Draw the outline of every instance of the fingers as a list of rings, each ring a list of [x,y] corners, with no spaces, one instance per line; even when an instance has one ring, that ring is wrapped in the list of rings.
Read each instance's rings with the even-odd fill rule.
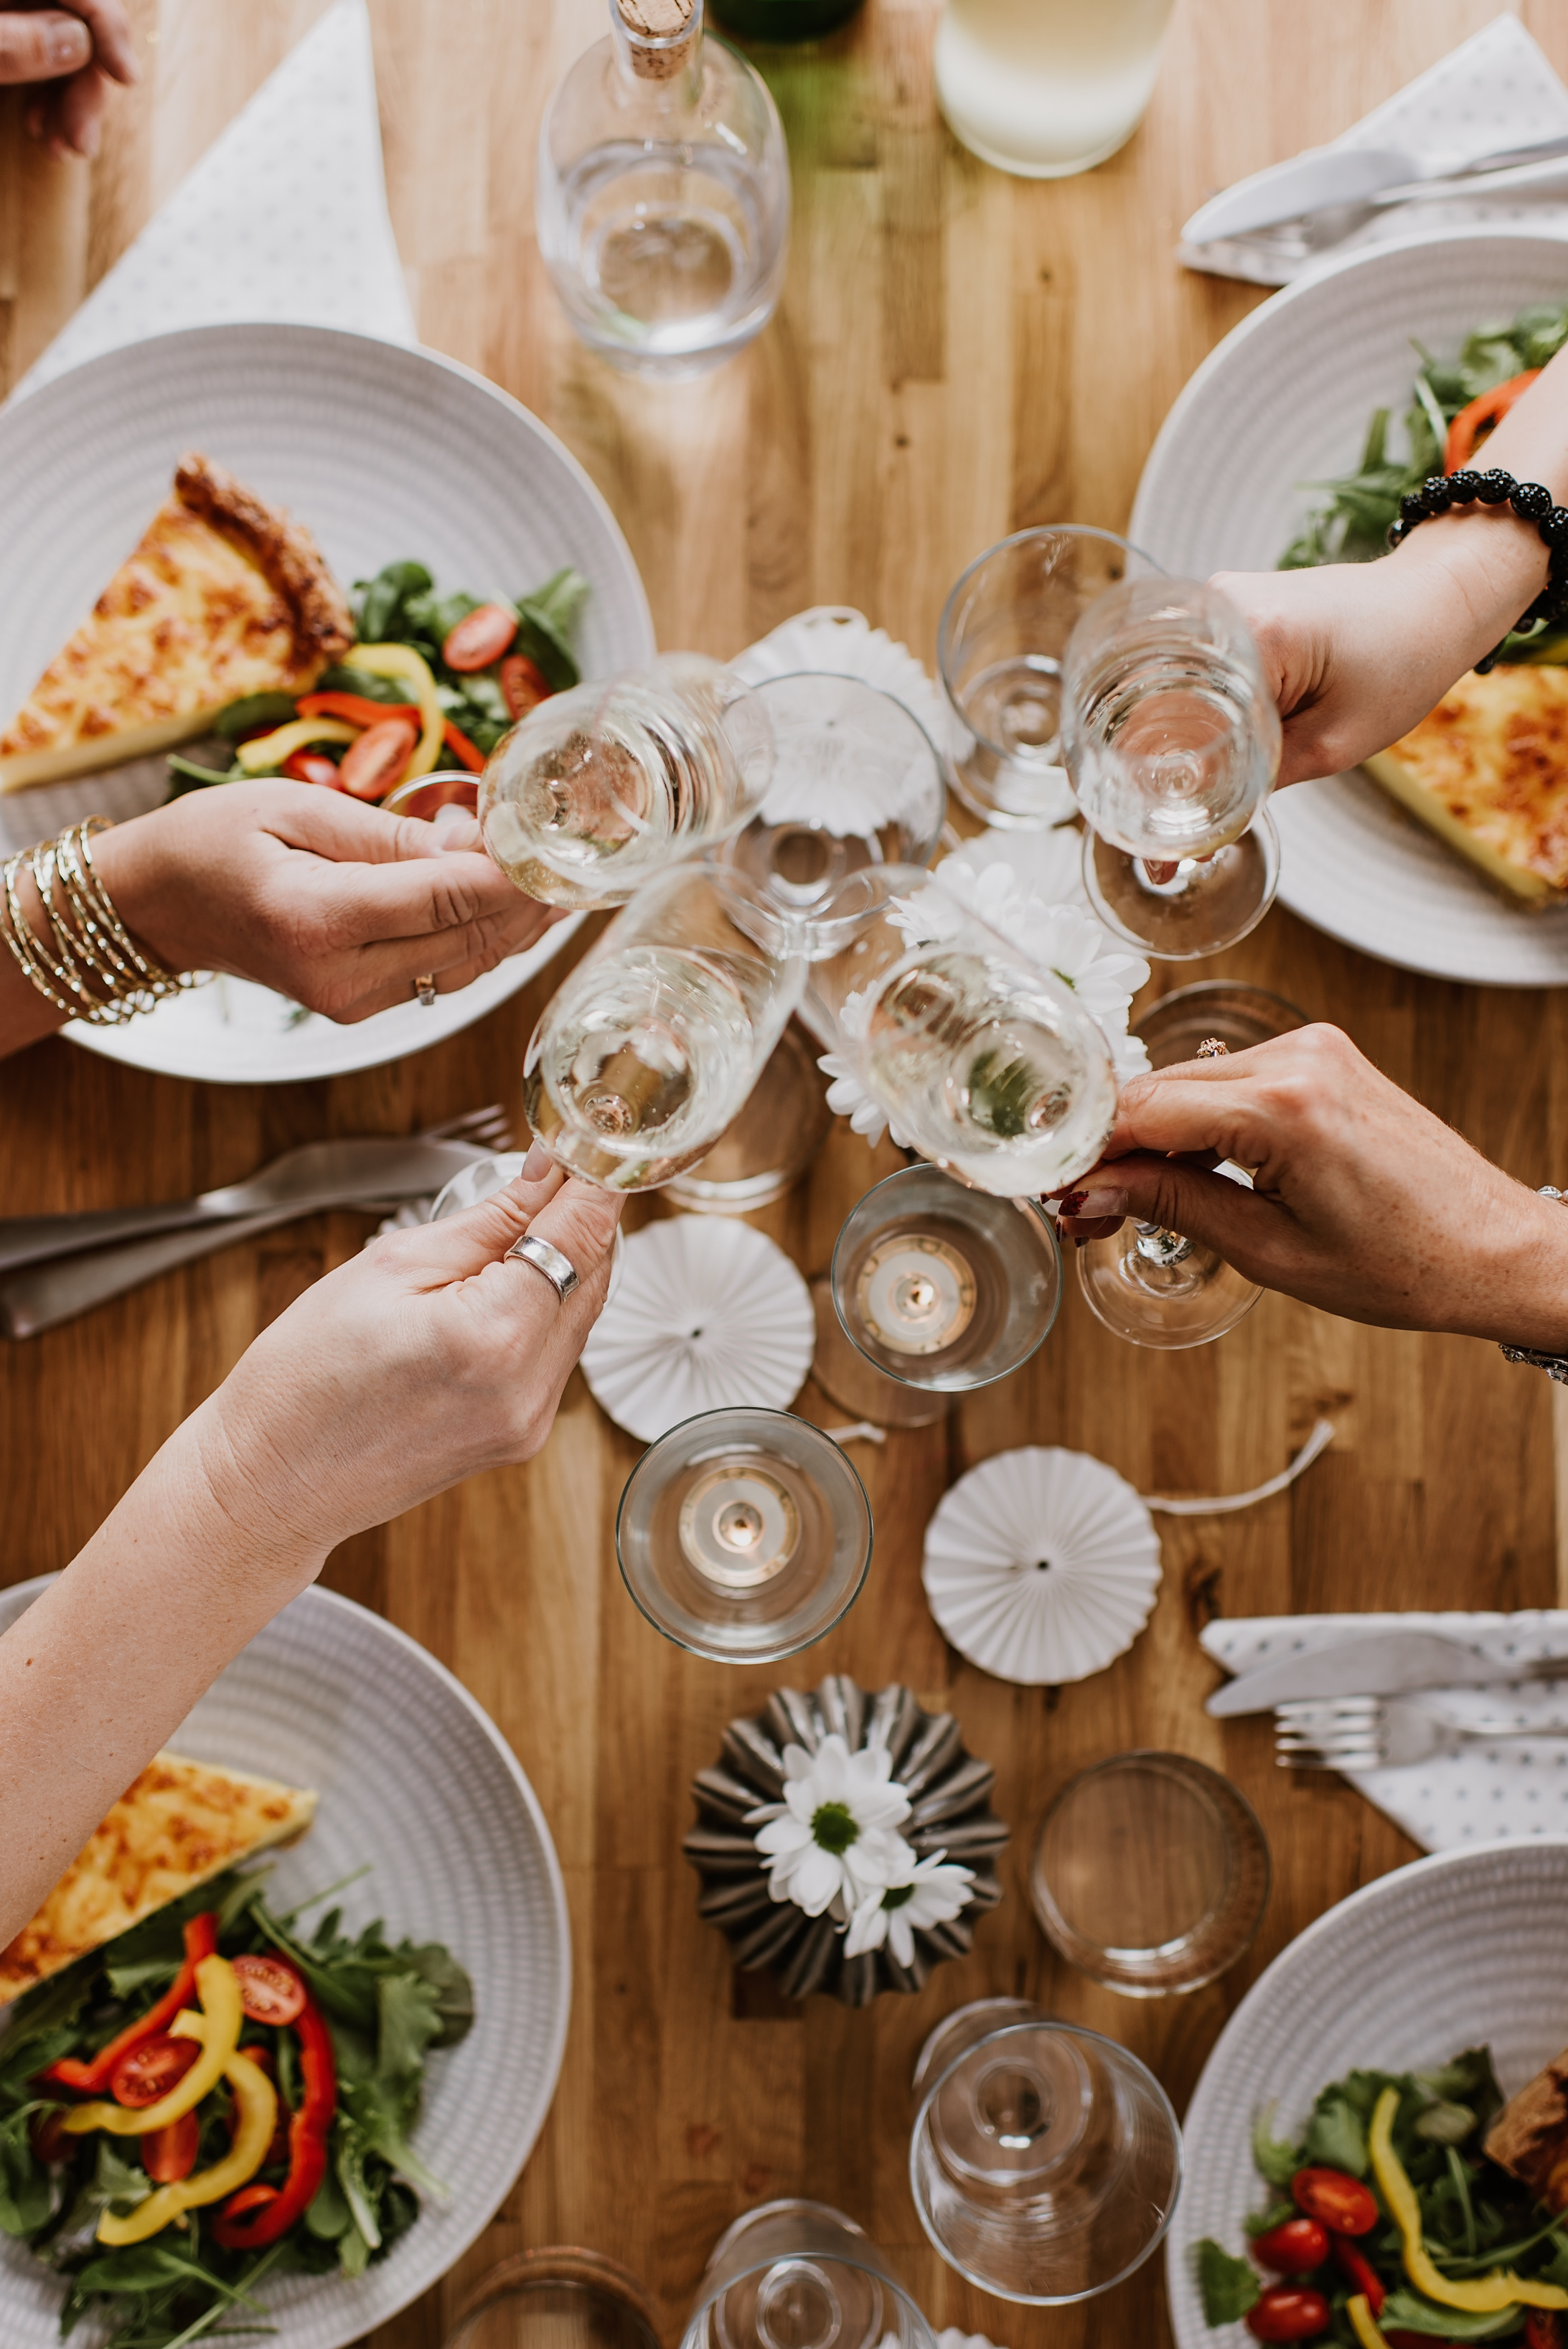
[[[91,31],[94,60],[111,78],[128,88],[140,79],[130,25],[119,0],[72,0],[73,8]]]
[[[89,160],[98,153],[101,137],[102,119],[108,100],[108,80],[95,63],[66,80],[53,98],[50,114],[55,134],[49,142],[54,152],[68,151]]]
[[[1126,1216],[1175,1230],[1202,1246],[1211,1247],[1250,1276],[1264,1280],[1284,1237],[1281,1208],[1233,1180],[1163,1156],[1134,1154],[1085,1180],[1070,1196],[1082,1202],[1081,1213],[1064,1220],[1064,1237],[1087,1240],[1111,1237]]]
[[[0,10],[0,84],[22,84],[52,80],[75,74],[92,63],[94,52],[92,33],[79,16],[55,9],[22,10]]]
[[[1254,1168],[1274,1164],[1306,1145],[1325,1142],[1341,1133],[1344,1104],[1393,1090],[1339,1030],[1321,1022],[1218,1060],[1185,1063],[1132,1080],[1121,1090],[1116,1124],[1104,1154],[1110,1161],[1138,1150],[1196,1155],[1209,1152]]]
[[[444,852],[437,826],[421,819],[393,816],[343,792],[273,780],[263,785],[251,785],[252,809],[259,825],[287,844],[335,862],[381,865],[438,857]],[[229,792],[247,787],[230,785]]]
[[[417,981],[432,977],[438,995],[459,992],[515,954],[527,950],[552,924],[552,912],[521,897],[499,917],[477,922],[459,931],[354,948],[346,968],[324,964],[317,986],[303,974],[294,983],[299,998],[318,1012],[341,1023],[354,1024],[380,1010],[408,1002],[418,991]]]

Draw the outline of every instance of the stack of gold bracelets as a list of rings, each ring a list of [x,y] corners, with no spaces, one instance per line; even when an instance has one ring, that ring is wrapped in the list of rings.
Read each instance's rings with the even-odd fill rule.
[[[173,974],[134,945],[94,869],[90,843],[93,833],[109,827],[109,819],[95,815],[31,851],[14,854],[4,867],[4,901],[0,920],[10,952],[38,993],[69,1017],[99,1025],[122,1024],[166,997],[200,982],[198,974]],[[21,907],[15,878],[24,861],[28,861],[53,945],[37,936]]]

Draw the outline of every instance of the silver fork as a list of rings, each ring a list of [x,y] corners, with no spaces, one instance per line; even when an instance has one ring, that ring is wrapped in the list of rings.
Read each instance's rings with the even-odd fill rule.
[[[1287,1702],[1276,1707],[1275,1760],[1280,1767],[1351,1771],[1401,1766],[1459,1752],[1472,1744],[1505,1739],[1568,1737],[1568,1725],[1522,1723],[1515,1719],[1477,1721],[1461,1726],[1444,1720],[1414,1701],[1366,1696]]]
[[[386,1214],[404,1201],[427,1203],[463,1164],[511,1147],[511,1125],[500,1104],[491,1104],[405,1140],[305,1146],[307,1150],[358,1151],[361,1173],[356,1185],[289,1197],[254,1213],[207,1218],[110,1245],[88,1247],[33,1265],[0,1281],[0,1328],[14,1340],[39,1334],[171,1268],[240,1243],[329,1206],[351,1206]],[[297,1161],[304,1152],[285,1154]]]

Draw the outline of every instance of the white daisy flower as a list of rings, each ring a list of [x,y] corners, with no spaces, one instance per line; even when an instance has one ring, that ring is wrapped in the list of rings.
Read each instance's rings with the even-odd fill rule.
[[[910,1815],[910,1797],[891,1777],[892,1761],[886,1747],[878,1744],[851,1754],[841,1734],[825,1736],[814,1755],[794,1744],[785,1749],[783,1763],[786,1780],[783,1802],[761,1806],[746,1815],[746,1824],[758,1825],[755,1844],[769,1860],[769,1894],[776,1903],[789,1899],[812,1917],[834,1908],[844,1918],[873,1893],[878,1897],[913,1854],[896,1828]]]
[[[906,1971],[913,1964],[913,1930],[952,1921],[970,1900],[975,1871],[960,1864],[947,1863],[943,1850],[919,1860],[906,1845],[908,1862],[882,1889],[871,1889],[853,1911],[845,1944],[845,1956],[853,1957],[888,1946],[894,1961]]]

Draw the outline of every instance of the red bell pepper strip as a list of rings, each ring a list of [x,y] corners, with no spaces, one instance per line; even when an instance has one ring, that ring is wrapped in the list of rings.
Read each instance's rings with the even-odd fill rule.
[[[483,755],[473,742],[449,719],[444,724],[443,736],[446,746],[465,768],[475,773],[482,771],[486,762]]]
[[[1444,451],[1444,471],[1450,474],[1468,466],[1481,439],[1503,419],[1517,399],[1539,376],[1541,369],[1529,369],[1489,389],[1460,410],[1449,424]]]
[[[1379,2314],[1386,2297],[1386,2288],[1373,2268],[1352,2238],[1335,2232],[1332,2238],[1336,2258],[1355,2292],[1363,2294],[1367,2299],[1372,2316],[1376,2319]]]
[[[90,2061],[64,2057],[39,2075],[41,2082],[98,2095],[108,2090],[114,2071],[126,2054],[147,2039],[163,2033],[181,2008],[197,2006],[196,1967],[200,1961],[217,1953],[217,1920],[215,1912],[204,1912],[189,1920],[184,1927],[184,1961],[173,1985],[160,2001],[114,2039]]]
[[[253,2182],[232,2196],[209,2228],[212,2240],[226,2250],[249,2251],[273,2243],[302,2218],[322,2184],[327,2168],[329,2131],[336,2105],[335,2066],[330,2030],[306,1989],[304,2006],[291,2026],[300,2040],[301,2103],[289,2123],[289,2172],[281,2189]]]
[[[295,704],[298,716],[307,719],[332,717],[367,728],[391,718],[405,718],[420,725],[423,714],[419,705],[385,703],[346,691],[332,690],[304,694]]]

